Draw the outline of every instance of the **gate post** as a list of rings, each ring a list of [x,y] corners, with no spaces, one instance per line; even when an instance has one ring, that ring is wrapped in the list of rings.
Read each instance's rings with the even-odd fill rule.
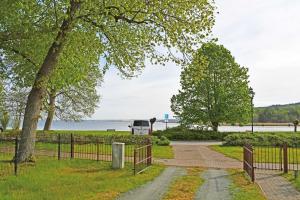
[[[256,181],[255,180],[254,162],[254,150],[252,146],[253,145],[247,144],[246,143],[243,147],[243,167],[244,171],[248,174],[252,182]]]
[[[62,135],[58,134],[58,160],[62,159],[61,158],[61,136]]]
[[[18,136],[16,136],[15,141],[15,150],[14,165],[14,174],[17,175],[18,167],[17,154],[18,156]]]
[[[283,146],[283,161],[284,163],[283,162],[284,173],[288,173],[288,148],[286,142]]]
[[[70,151],[71,155],[71,159],[75,158],[74,157],[74,138],[72,133],[71,136],[71,153]]]
[[[151,140],[149,137],[147,140],[147,151],[146,149],[147,153],[146,157],[147,155],[147,164],[148,166],[152,164],[152,149]]]
[[[255,176],[254,161],[254,150],[252,144],[250,149],[251,151],[251,179],[253,183],[255,180]]]

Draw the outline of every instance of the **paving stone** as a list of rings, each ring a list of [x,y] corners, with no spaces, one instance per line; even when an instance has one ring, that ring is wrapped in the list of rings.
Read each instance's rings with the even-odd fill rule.
[[[290,182],[279,174],[282,173],[278,171],[264,170],[256,170],[256,183],[260,186],[268,200],[300,200],[300,192],[296,190]]]
[[[210,169],[206,171],[205,171],[203,175],[202,176],[205,180],[204,184],[201,186],[196,195],[195,200],[231,200],[231,197],[229,189],[231,182],[231,181],[228,177],[228,173],[224,170],[220,170]]]
[[[181,145],[175,144],[173,145],[174,155],[174,159],[163,159],[155,160],[166,165],[173,166],[199,167],[215,168],[219,169],[236,168],[242,169],[242,162],[225,156],[222,154],[212,150],[206,145],[190,143],[192,144],[190,145],[186,143],[184,144],[179,144]]]

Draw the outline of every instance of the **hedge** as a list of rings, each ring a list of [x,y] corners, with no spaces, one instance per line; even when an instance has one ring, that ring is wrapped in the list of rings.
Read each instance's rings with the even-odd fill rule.
[[[231,134],[225,137],[224,139],[225,141],[223,145],[232,146],[242,146],[247,143],[254,145],[265,146],[272,145],[279,146],[285,144],[289,146],[296,146],[300,147],[300,134],[295,134],[291,132],[289,133],[253,133],[255,134],[247,133],[243,133]]]
[[[185,140],[189,141],[194,140],[217,140],[221,141],[224,140],[225,137],[231,134],[234,134],[231,132],[217,132],[213,131],[193,130],[187,129],[180,127],[173,127],[175,128],[170,128],[166,130],[161,131],[157,131],[153,132],[153,135],[156,136],[160,137],[164,136],[170,140]]]

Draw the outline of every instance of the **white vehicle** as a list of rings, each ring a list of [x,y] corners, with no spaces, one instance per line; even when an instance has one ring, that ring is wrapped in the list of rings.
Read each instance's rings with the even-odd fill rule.
[[[131,131],[133,135],[146,135],[150,134],[150,125],[149,121],[145,120],[134,120],[132,125],[129,125],[129,128],[131,128]]]

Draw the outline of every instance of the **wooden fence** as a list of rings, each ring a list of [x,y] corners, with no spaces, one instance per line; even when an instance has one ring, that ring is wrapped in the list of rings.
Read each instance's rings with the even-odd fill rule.
[[[255,178],[253,158],[253,147],[251,145],[247,144],[245,146],[244,144],[243,151],[243,167],[244,171],[248,174],[252,182],[254,182]]]

